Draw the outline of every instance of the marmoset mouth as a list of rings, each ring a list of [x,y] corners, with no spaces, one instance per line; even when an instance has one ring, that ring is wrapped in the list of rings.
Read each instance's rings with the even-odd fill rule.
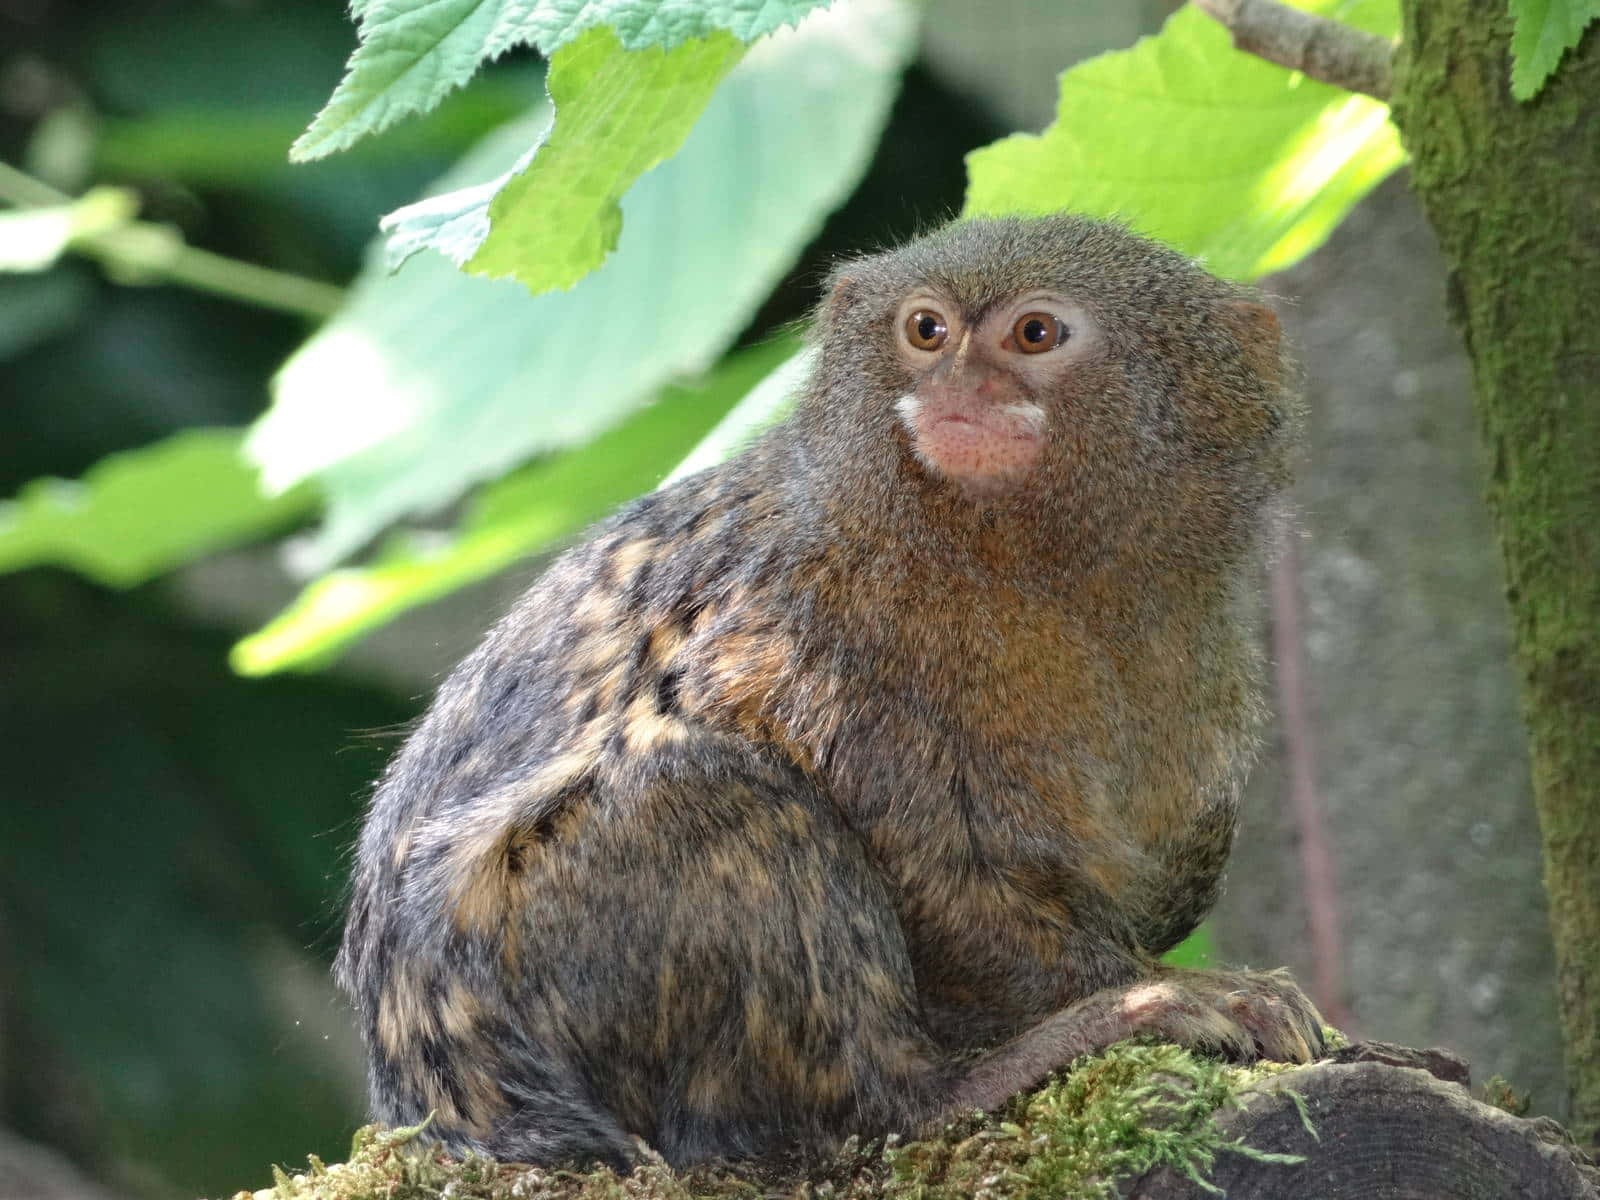
[[[912,437],[914,452],[925,467],[977,494],[1001,494],[1018,486],[1037,460],[1044,441],[1044,411],[1032,403],[996,404],[961,395],[940,396],[924,399],[911,394],[896,406]]]
[[[933,423],[934,428],[947,424],[961,425],[981,430],[985,436],[1006,437],[1020,441],[1037,441],[1039,437],[1038,431],[1030,428],[1016,429],[1008,432],[1003,428],[995,428],[993,424],[981,418],[975,418],[963,413],[954,413],[937,418]]]

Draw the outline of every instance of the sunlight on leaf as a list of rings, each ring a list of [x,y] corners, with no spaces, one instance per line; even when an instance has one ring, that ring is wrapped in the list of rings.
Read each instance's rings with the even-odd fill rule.
[[[13,501],[0,502],[0,572],[44,564],[63,565],[110,586],[129,587],[211,551],[266,536],[309,514],[314,496],[305,487],[271,499],[258,489],[256,473],[238,454],[243,431],[228,429],[189,430],[150,446],[108,456],[75,481],[45,477],[27,484]]]
[[[618,198],[645,172],[677,151],[718,84],[744,51],[727,34],[685,43],[670,51],[626,51],[610,30],[596,29],[556,54],[548,78],[557,116],[508,172],[489,182],[424,200],[391,213],[382,224],[389,236],[390,262],[397,265],[422,248],[434,248],[472,272],[494,278],[513,277],[535,292],[570,287],[601,263],[617,244],[623,220]],[[913,15],[902,3],[861,0],[825,18],[813,17],[802,27],[808,37],[829,29],[836,31],[842,56],[830,64],[818,55],[815,71],[831,73],[843,96],[854,92],[872,114],[880,90],[871,80],[897,78],[912,50]],[[731,142],[766,135],[763,130],[728,129]],[[820,98],[822,81],[814,74],[805,81],[804,93]],[[758,60],[772,52],[763,45],[755,50]]]
[[[795,355],[795,340],[779,339],[728,359],[699,388],[670,387],[662,398],[583,447],[540,461],[483,489],[453,537],[443,540],[397,536],[373,565],[335,571],[311,584],[284,614],[234,647],[232,663],[240,673],[255,675],[291,668],[307,669],[325,665],[353,640],[406,610],[510,566],[518,560],[575,533],[622,502],[654,486],[751,388],[771,391],[764,379],[785,371]]]
[[[433,245],[458,265],[491,278],[515,277],[533,292],[570,288],[615,249],[622,224],[620,198],[644,172],[676,153],[719,84],[744,53],[741,42],[725,34],[688,42],[669,50],[625,51],[611,29],[597,28],[556,53],[547,80],[557,119],[512,170],[489,184],[438,197],[396,211],[383,220],[383,229],[392,233],[390,260],[395,266],[424,246]],[[618,121],[618,110],[627,111],[627,121]]]
[[[138,208],[137,195],[125,188],[99,187],[91,190],[78,199],[59,205],[0,212],[0,271],[35,272],[49,269],[76,241],[125,226],[134,219]]]
[[[1139,231],[1195,255],[1220,275],[1246,279],[1285,267],[1322,243],[1352,205],[1405,160],[1383,104],[1336,89],[1233,50],[1226,30],[1194,8],[1184,8],[1169,20],[1163,31],[1128,50],[1101,55],[1063,73],[1057,121],[1041,135],[1015,135],[970,154],[966,214],[1044,213],[1066,209],[1125,220]],[[1332,13],[1367,30],[1393,36],[1399,21],[1395,3],[1340,4],[1324,0],[1299,6]]]
[[[716,362],[866,168],[915,42],[915,18],[905,4],[875,0],[819,15],[754,47],[718,90],[679,154],[645,175],[621,202],[635,236],[570,292],[530,296],[518,285],[463,277],[435,254],[416,255],[393,277],[374,254],[344,309],[290,360],[275,383],[273,407],[254,428],[246,449],[275,489],[315,475],[329,500],[326,524],[299,548],[297,564],[308,573],[328,568],[402,515],[435,509],[535,455],[579,444],[622,419],[669,381],[704,371]],[[548,121],[547,110],[491,138],[443,183],[450,193],[496,177],[521,158]],[[473,223],[472,204],[450,202],[454,229]]]
[[[569,287],[600,265],[617,244],[622,225],[621,197],[641,175],[678,151],[718,85],[744,54],[742,44],[726,33],[688,42],[671,49],[624,50],[611,30],[597,28],[557,53],[551,62],[548,85],[557,120],[530,163],[510,178],[490,202],[490,231],[467,265],[472,272],[495,278],[514,277],[534,292]],[[629,113],[625,123],[616,118],[619,108]]]

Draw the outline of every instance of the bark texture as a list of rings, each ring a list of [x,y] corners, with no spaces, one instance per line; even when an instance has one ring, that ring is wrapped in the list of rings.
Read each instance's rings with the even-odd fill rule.
[[[1385,101],[1389,100],[1393,45],[1388,39],[1290,7],[1275,0],[1194,0],[1196,5],[1230,30],[1235,48],[1304,73],[1313,78]]]
[[[1147,1173],[1126,1192],[1133,1200],[1200,1200],[1222,1191],[1231,1200],[1269,1200],[1291,1196],[1303,1200],[1418,1200],[1446,1196],[1464,1200],[1592,1200],[1600,1173],[1575,1152],[1557,1124],[1548,1118],[1522,1119],[1474,1100],[1461,1085],[1466,1066],[1449,1054],[1373,1044],[1352,1046],[1340,1057],[1272,1077],[1242,1093],[1242,1106],[1217,1118],[1224,1131],[1259,1152],[1299,1156],[1300,1163],[1266,1162],[1233,1152],[1221,1155],[1209,1177],[1210,1189],[1166,1168]]]
[[[1600,320],[1600,34],[1592,27],[1532,103],[1518,104],[1509,93],[1511,19],[1502,0],[1403,0],[1403,47],[1396,64],[1393,113],[1413,157],[1413,183],[1448,261],[1452,307],[1473,362],[1480,425],[1490,458],[1489,498],[1503,549],[1543,844],[1574,1132],[1592,1143],[1600,1132],[1600,636]]]

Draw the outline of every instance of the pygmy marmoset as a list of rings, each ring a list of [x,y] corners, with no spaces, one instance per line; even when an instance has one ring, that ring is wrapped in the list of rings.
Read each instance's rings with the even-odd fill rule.
[[[1247,292],[1117,225],[1060,216],[963,222],[836,270],[814,327],[818,363],[792,414],[737,458],[631,503],[554,563],[450,678],[379,784],[361,839],[338,975],[359,1009],[378,1118],[408,1124],[435,1112],[431,1133],[452,1148],[523,1161],[600,1160],[625,1168],[640,1137],[673,1163],[827,1144],[851,1132],[913,1131],[971,1107],[992,1107],[1083,1054],[1140,1031],[1238,1056],[1306,1060],[1322,1045],[1318,1013],[1281,974],[1168,970],[1155,960],[1193,928],[1216,899],[1258,708],[1253,649],[1237,614],[1268,507],[1285,480],[1287,376],[1276,318]]]

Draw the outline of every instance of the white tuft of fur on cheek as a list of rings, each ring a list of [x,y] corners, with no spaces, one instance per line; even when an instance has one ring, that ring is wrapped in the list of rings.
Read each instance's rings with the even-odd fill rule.
[[[914,393],[907,393],[899,398],[893,406],[911,440],[911,448],[914,455],[926,468],[939,472],[939,464],[924,452],[918,425],[923,409],[923,400]]]
[[[1027,401],[1011,404],[998,405],[996,410],[1007,416],[1013,417],[1028,427],[1028,431],[1036,436],[1044,433],[1047,423],[1045,410],[1037,404]]]

